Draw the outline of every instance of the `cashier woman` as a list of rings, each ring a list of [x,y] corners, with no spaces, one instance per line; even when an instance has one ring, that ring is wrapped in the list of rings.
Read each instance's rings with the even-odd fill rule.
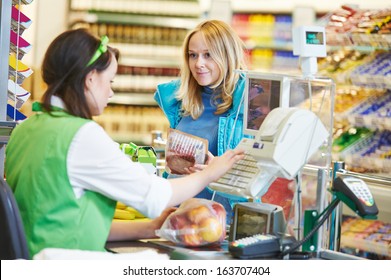
[[[221,176],[237,161],[243,158],[243,151],[229,150],[219,157],[215,157],[205,169],[185,177],[169,180],[147,173],[141,165],[133,162],[121,152],[118,146],[92,118],[102,113],[113,93],[111,86],[117,71],[118,51],[108,46],[108,37],[99,40],[83,29],[65,31],[51,43],[44,57],[42,68],[43,81],[48,85],[40,103],[34,103],[33,108],[35,114],[16,127],[6,148],[6,178],[14,193],[19,206],[27,238],[30,255],[34,255],[44,248],[62,248],[103,251],[106,241],[125,240],[155,237],[155,229],[159,228],[174,206],[198,194],[204,187]],[[113,222],[116,200],[133,207],[147,216],[153,218],[150,222]]]

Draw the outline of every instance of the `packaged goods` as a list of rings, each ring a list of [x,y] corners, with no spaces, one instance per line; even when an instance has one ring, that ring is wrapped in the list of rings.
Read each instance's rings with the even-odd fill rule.
[[[208,140],[173,129],[169,129],[168,134],[166,148],[166,168],[168,173],[173,174],[187,174],[186,169],[195,165],[196,164],[204,164],[207,157],[208,145]]]

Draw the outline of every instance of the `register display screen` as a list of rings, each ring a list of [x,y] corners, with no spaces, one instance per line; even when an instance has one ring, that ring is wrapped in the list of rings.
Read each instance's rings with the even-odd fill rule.
[[[252,210],[241,208],[237,208],[237,218],[236,235],[236,239],[238,239],[257,234],[267,234],[268,215],[264,213],[257,212]]]
[[[247,122],[247,129],[251,130],[258,131],[265,118],[270,111],[275,108],[279,107],[280,103],[281,81],[279,80],[253,79],[249,80],[248,104],[247,113],[248,111]]]

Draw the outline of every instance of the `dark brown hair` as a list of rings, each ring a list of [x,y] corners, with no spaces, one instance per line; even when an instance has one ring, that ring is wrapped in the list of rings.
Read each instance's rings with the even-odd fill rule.
[[[100,39],[94,36],[85,29],[76,29],[64,32],[54,39],[48,48],[45,55],[42,66],[42,76],[44,81],[48,86],[42,98],[43,109],[49,112],[53,111],[51,104],[51,96],[59,96],[63,101],[66,107],[68,113],[83,118],[92,119],[92,115],[87,103],[84,91],[85,80],[87,75],[91,70],[95,69],[100,72],[106,69],[110,64],[113,54],[118,61],[119,51],[108,46],[108,51],[100,55],[96,61],[87,67],[89,61],[96,51],[101,43]]]

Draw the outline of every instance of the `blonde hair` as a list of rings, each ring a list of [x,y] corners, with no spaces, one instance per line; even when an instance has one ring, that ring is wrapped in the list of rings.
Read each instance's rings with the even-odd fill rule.
[[[196,28],[188,33],[185,39],[182,47],[183,55],[183,63],[181,69],[181,84],[177,94],[177,98],[182,101],[182,107],[183,115],[187,116],[190,115],[193,119],[197,119],[202,113],[204,109],[201,97],[201,92],[202,88],[193,77],[189,65],[189,41],[195,33],[200,32],[205,41],[212,59],[217,65],[220,71],[220,76],[216,83],[209,87],[216,89],[218,93],[215,97],[215,101],[219,100],[215,114],[221,114],[227,111],[232,106],[232,96],[240,74],[236,70],[242,70],[246,69],[245,56],[245,46],[243,42],[232,28],[224,22],[219,20],[207,20],[197,25]]]

